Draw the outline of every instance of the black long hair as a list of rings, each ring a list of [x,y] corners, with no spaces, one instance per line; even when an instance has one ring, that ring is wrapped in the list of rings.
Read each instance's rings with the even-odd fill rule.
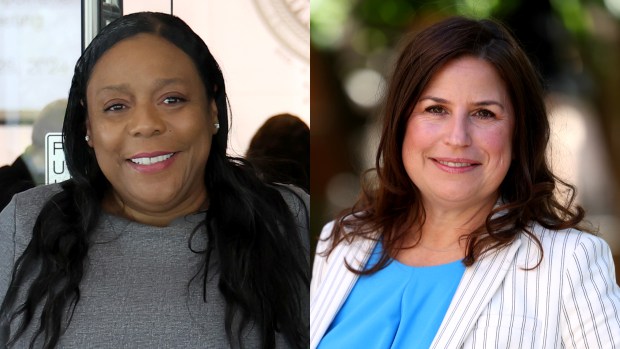
[[[94,66],[102,55],[119,41],[141,33],[150,33],[166,39],[185,52],[193,61],[204,83],[208,101],[216,103],[220,128],[213,138],[204,180],[210,199],[209,210],[203,223],[207,228],[208,247],[204,260],[203,285],[207,283],[207,273],[213,251],[217,251],[219,278],[218,287],[226,302],[225,327],[231,346],[241,346],[242,330],[251,322],[259,329],[261,348],[275,348],[276,332],[280,332],[292,347],[308,347],[307,301],[309,282],[309,263],[308,252],[299,236],[294,217],[278,190],[261,182],[246,162],[226,155],[229,126],[227,97],[222,72],[205,43],[187,24],[177,17],[160,13],[143,12],[123,16],[102,29],[77,62],[70,90],[63,129],[66,162],[72,178],[62,184],[62,191],[51,197],[41,210],[34,226],[32,239],[14,267],[11,283],[0,309],[4,329],[16,322],[16,331],[11,336],[9,345],[13,344],[34,321],[40,323],[29,344],[32,348],[40,335],[45,348],[55,348],[63,331],[63,324],[68,324],[80,298],[80,284],[85,270],[84,263],[88,253],[90,234],[97,225],[102,212],[101,202],[106,191],[111,190],[111,186],[99,167],[92,149],[85,144],[87,109],[86,88]],[[39,321],[35,321],[35,311],[40,306],[42,311]],[[241,317],[238,326],[233,318]]]

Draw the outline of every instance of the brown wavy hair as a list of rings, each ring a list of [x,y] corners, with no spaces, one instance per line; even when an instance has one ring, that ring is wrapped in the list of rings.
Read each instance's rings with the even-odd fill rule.
[[[514,110],[515,120],[513,139],[513,161],[499,189],[501,204],[493,208],[482,225],[464,237],[467,241],[466,254],[463,263],[469,267],[484,253],[504,247],[512,242],[522,232],[530,236],[537,244],[542,253],[541,241],[528,229],[533,221],[548,229],[556,230],[579,227],[584,217],[584,209],[574,203],[576,193],[574,187],[555,176],[550,169],[545,151],[549,140],[550,129],[545,106],[542,79],[508,28],[496,21],[487,19],[477,20],[460,17],[452,17],[437,23],[410,37],[405,38],[404,46],[398,58],[388,87],[383,114],[383,126],[375,166],[376,178],[368,180],[369,171],[363,177],[361,194],[354,206],[344,211],[337,217],[330,238],[331,246],[325,253],[329,254],[337,244],[355,239],[381,239],[384,247],[380,261],[368,269],[351,271],[362,274],[371,274],[386,266],[398,250],[412,246],[403,246],[404,237],[415,224],[421,227],[426,219],[419,190],[406,173],[401,156],[407,122],[415,105],[434,74],[448,62],[464,56],[474,56],[492,64],[505,83]]]

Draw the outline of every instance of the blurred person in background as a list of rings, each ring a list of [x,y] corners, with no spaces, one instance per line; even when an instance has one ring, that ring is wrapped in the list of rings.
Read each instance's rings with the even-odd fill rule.
[[[59,184],[42,186],[16,195],[0,215],[0,347],[73,348],[102,347],[182,348],[307,348],[309,265],[307,194],[291,186],[264,185],[246,161],[226,156],[229,126],[226,89],[222,72],[203,40],[180,19],[166,14],[145,12],[126,15],[106,26],[83,53],[75,67],[63,129],[66,162],[72,178]]]
[[[620,289],[616,283],[611,252],[605,241],[589,232],[584,221],[584,210],[574,203],[575,187],[557,178],[549,167],[546,151],[550,133],[540,77],[508,29],[498,22],[456,17],[439,22],[406,39],[391,78],[384,107],[382,132],[376,160],[376,178],[365,178],[359,200],[323,228],[316,251],[311,284],[310,348],[483,348],[620,348]]]
[[[9,203],[14,194],[24,191],[38,185],[45,184],[45,146],[47,133],[61,131],[67,103],[66,99],[61,99],[52,102],[45,106],[40,113],[33,126],[31,145],[27,147],[23,154],[18,157],[13,164],[0,167],[0,211]]]
[[[309,192],[310,169],[309,163],[310,159],[310,129],[299,117],[289,114],[281,114],[270,117],[257,131],[251,141],[245,158],[256,167],[264,180],[269,183],[282,183],[295,185]]]

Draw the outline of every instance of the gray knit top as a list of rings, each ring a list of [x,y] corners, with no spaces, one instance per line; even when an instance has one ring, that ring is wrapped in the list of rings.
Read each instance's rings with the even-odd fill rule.
[[[89,248],[84,277],[80,284],[81,297],[66,332],[61,336],[59,348],[230,348],[224,327],[225,302],[217,287],[218,275],[216,268],[210,268],[206,291],[206,304],[203,299],[202,277],[195,277],[204,261],[204,255],[196,251],[204,251],[206,244],[206,234],[192,234],[206,213],[198,213],[176,219],[168,227],[153,227],[104,213],[93,235],[93,241]],[[6,293],[15,261],[22,253],[30,239],[35,221],[43,205],[50,196],[61,190],[59,184],[35,188],[15,196],[11,202],[0,214],[0,302]],[[305,203],[287,190],[280,191],[297,219],[300,234],[304,243],[308,245],[307,206],[308,195],[298,190]],[[245,348],[258,348],[258,334],[249,326],[242,343]],[[28,347],[33,329],[32,323],[29,330],[19,340],[15,348]],[[283,338],[277,337],[277,348],[287,347]],[[0,348],[4,348],[3,343],[7,334],[0,333]],[[39,324],[36,317],[33,324]]]

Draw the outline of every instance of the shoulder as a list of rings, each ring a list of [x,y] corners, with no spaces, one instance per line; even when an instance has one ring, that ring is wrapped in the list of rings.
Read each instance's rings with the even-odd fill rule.
[[[332,220],[323,226],[323,227],[320,234],[320,239],[323,240],[328,240],[331,238],[335,223],[335,220]]]
[[[332,220],[323,226],[317,244],[315,252],[315,260],[327,262],[329,259],[338,261],[339,260],[343,261],[342,256],[347,256],[346,260],[349,265],[365,265],[365,261],[380,238],[380,233],[375,231],[362,236],[358,236],[352,233],[351,228],[340,224],[338,229],[341,229],[341,237],[336,241],[334,237],[334,228],[339,224],[337,220]],[[356,218],[348,217],[345,220],[355,219]]]
[[[39,186],[17,194],[13,198],[7,209],[14,212],[3,212],[3,214],[10,218],[16,232],[16,240],[19,240],[23,234],[29,239],[36,220],[46,202],[55,194],[62,191],[60,184],[52,184],[50,185]]]
[[[331,221],[324,226],[316,247],[314,258],[311,286],[311,292],[315,292],[326,279],[328,279],[327,274],[335,273],[341,276],[345,274],[350,276],[354,274],[347,267],[359,270],[363,269],[379,238],[378,232],[373,237],[355,237],[350,235],[351,239],[345,238],[335,244],[333,235],[333,231],[336,221]]]
[[[543,250],[550,250],[548,251],[559,249],[570,251],[574,251],[589,246],[608,246],[606,242],[599,236],[573,228],[561,230],[553,230],[547,229],[537,224],[533,224],[531,231],[538,239],[542,246]],[[520,238],[526,241],[532,238],[526,236],[523,234]]]
[[[298,222],[301,220],[307,220],[308,216],[310,201],[310,196],[304,191],[298,187],[291,185],[279,184],[275,186],[291,211],[297,218]],[[305,222],[301,222],[306,226]]]
[[[329,245],[330,247],[334,242],[334,238],[335,228],[339,231],[339,238],[336,244],[345,246],[354,245],[367,240],[376,241],[381,237],[381,233],[375,229],[369,228],[364,221],[360,218],[365,212],[354,212],[330,221],[324,225],[320,233],[319,244]]]
[[[620,305],[620,289],[617,284],[614,263],[610,248],[606,241],[595,235],[575,229],[553,231],[538,227],[536,230],[545,254],[541,262],[544,278],[554,282],[548,282],[547,287],[558,296],[562,316],[558,317],[560,326],[564,337],[569,338],[573,346],[577,348],[587,347],[587,343],[598,343],[597,348],[610,348],[620,344],[619,330],[620,326],[617,310]],[[547,301],[554,301],[548,297]]]
[[[15,195],[14,198],[16,210],[24,213],[33,212],[38,213],[46,202],[54,195],[62,191],[63,190],[60,184],[56,183],[48,185],[38,186]]]
[[[534,239],[526,234],[521,234],[520,238],[523,248],[521,254],[528,254],[530,260],[534,257],[538,258],[542,251],[542,265],[553,264],[560,264],[566,268],[570,268],[576,264],[589,263],[602,259],[606,260],[613,265],[610,248],[606,241],[599,236],[573,228],[562,230],[550,230],[543,227],[538,224],[533,224],[531,230],[532,234],[538,239],[539,247]]]
[[[323,226],[317,241],[316,250],[316,254],[322,254],[326,252],[332,244],[332,232],[334,227],[335,221],[333,220]]]
[[[309,230],[309,221],[310,197],[305,191],[293,185],[277,184],[275,187],[279,192],[288,207],[294,218],[298,228],[301,237],[302,243],[308,252],[310,249],[310,241],[308,232]]]

